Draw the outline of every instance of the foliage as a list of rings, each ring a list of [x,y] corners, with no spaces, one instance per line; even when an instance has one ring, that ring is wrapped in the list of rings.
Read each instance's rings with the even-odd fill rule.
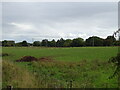
[[[28,45],[27,41],[22,41],[21,44],[23,46],[28,46]]]
[[[40,41],[34,41],[33,44],[33,46],[40,46],[41,45]]]
[[[72,43],[72,40],[71,39],[67,39],[67,41],[66,39],[63,46],[66,47],[70,47]]]
[[[90,38],[86,39],[86,46],[103,46],[103,39],[96,36],[92,36],[94,37],[88,37]]]
[[[114,44],[116,46],[120,46],[120,41],[115,41]]]
[[[64,45],[65,40],[62,38],[56,42],[58,48],[59,47],[63,47]]]
[[[27,41],[24,41],[16,43],[16,47],[17,46],[23,47],[21,46],[25,47],[29,46],[29,42],[28,44]]]
[[[56,47],[56,41],[54,39],[51,41],[49,41],[48,46],[51,47]]]
[[[70,44],[74,47],[77,47],[84,46],[84,40],[81,38],[75,38],[77,39],[73,39],[72,44]]]
[[[119,41],[115,41],[117,40],[113,37],[115,36],[109,36],[105,39],[95,36],[91,36],[93,37],[90,37],[84,41],[84,39],[82,38],[66,39],[66,40],[62,38],[57,40],[56,42],[54,39],[52,41],[48,41],[48,39],[44,39],[41,41],[34,41],[33,43],[29,43],[26,41],[24,41],[16,43],[13,41],[8,41],[6,40],[2,41],[2,45],[3,44],[2,46],[20,46],[20,47],[23,46],[35,46],[39,47],[37,46],[50,47],[75,47],[90,46],[114,46],[112,45],[116,46],[120,45]]]
[[[117,76],[115,75],[119,75],[120,71],[120,53],[118,53],[117,56],[110,58],[109,62],[112,62],[115,66],[116,69],[115,69],[114,73],[111,77],[111,78]]]
[[[113,46],[115,41],[117,40],[113,37],[115,36],[108,36],[104,41],[104,46]]]
[[[43,41],[42,39],[41,45],[47,47],[48,45],[48,41],[49,40],[45,39]]]

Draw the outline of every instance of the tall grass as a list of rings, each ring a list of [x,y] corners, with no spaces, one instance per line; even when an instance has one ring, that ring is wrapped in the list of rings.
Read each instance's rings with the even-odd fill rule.
[[[3,64],[2,67],[3,65],[2,80],[3,78],[2,84],[3,86],[1,87],[6,88],[8,86],[13,86],[15,88],[37,88],[38,87],[37,84],[37,79],[35,79],[35,77],[31,74],[33,73],[29,73],[26,69],[16,66],[15,64],[8,61],[3,60]]]
[[[83,60],[84,61],[76,62],[64,62],[60,61],[46,62],[40,62],[24,63],[26,64],[26,68],[30,70],[30,72],[34,74],[34,75],[38,81],[38,85],[41,86],[43,87],[41,88],[71,88],[69,87],[76,88],[113,88],[117,87],[117,80],[116,78],[110,79],[109,78],[110,75],[112,75],[112,68],[113,68],[112,64],[107,63],[109,62],[95,60],[91,61]]]

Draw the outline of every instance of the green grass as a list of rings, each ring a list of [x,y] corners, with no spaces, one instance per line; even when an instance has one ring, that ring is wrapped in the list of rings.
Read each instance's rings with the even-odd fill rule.
[[[37,48],[33,47],[34,48],[26,47],[23,48],[19,47],[5,47],[2,49],[3,53],[9,53],[10,55],[9,57],[5,57],[5,59],[16,60],[22,57],[23,56],[33,56],[38,58],[46,56],[50,56],[54,58],[55,60],[66,61],[73,61],[88,60],[108,60],[111,56],[115,56],[117,53],[117,47],[82,47],[78,48],[80,47],[76,48],[41,48],[35,47]]]
[[[33,85],[35,85],[30,87],[49,88],[69,88],[70,86],[70,81],[72,81],[72,87],[75,88],[113,88],[117,87],[117,78],[109,79],[108,79],[113,73],[114,68],[112,64],[108,63],[109,58],[110,58],[117,55],[117,47],[90,47],[62,48],[47,48],[29,47],[5,47],[2,49],[3,53],[7,53],[10,55],[8,56],[3,57],[3,61],[7,62],[8,63],[12,63],[12,64],[11,68],[10,65],[6,65],[3,67],[8,68],[4,70],[3,76],[6,76],[2,79],[4,80],[7,77],[9,77],[8,79],[10,79],[7,81],[3,81],[3,86],[6,87],[12,79],[8,76],[12,76],[12,74],[11,72],[14,72],[13,67],[17,67],[19,68],[18,72],[21,73],[23,73],[21,71],[29,73],[28,76],[31,77],[36,80],[35,82],[31,81],[33,80],[25,79],[26,84],[28,82],[33,83]],[[53,58],[55,60],[52,62],[22,62],[20,63],[14,61],[18,59],[19,59],[23,56],[33,56],[38,58],[46,56],[49,56]],[[11,83],[10,84],[16,87],[20,87],[21,83],[22,82],[20,78],[13,80],[13,82]],[[16,76],[19,76],[24,79],[25,78],[23,74],[16,74]],[[29,84],[25,85],[23,86],[25,87],[29,87]],[[9,75],[9,70],[7,73],[7,69],[11,70],[10,74]],[[18,84],[14,84],[14,81],[18,82],[16,83]]]

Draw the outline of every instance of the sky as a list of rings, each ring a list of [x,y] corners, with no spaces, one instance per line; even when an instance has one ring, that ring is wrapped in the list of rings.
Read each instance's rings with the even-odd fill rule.
[[[83,38],[84,40],[91,36],[98,36],[102,38],[106,38],[108,35],[112,35],[114,31],[118,30],[118,3],[116,2],[3,2],[2,5],[2,40],[14,40],[17,42],[23,41],[24,40],[28,40],[26,41],[31,42],[34,40],[41,41],[42,39],[46,39],[50,40],[54,39],[56,40],[62,38],[67,39],[71,39],[79,37]]]

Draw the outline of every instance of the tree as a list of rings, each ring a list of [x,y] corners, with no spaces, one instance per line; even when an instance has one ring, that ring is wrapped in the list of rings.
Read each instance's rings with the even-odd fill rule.
[[[99,37],[95,36],[91,36],[93,37],[88,37],[90,38],[86,39],[86,46],[103,46],[103,39]]]
[[[67,39],[67,41],[66,39],[63,46],[66,47],[70,47],[72,43],[72,40],[71,39]]]
[[[77,47],[84,46],[84,40],[81,38],[76,38],[75,40],[74,38],[71,44],[72,47]]]
[[[51,47],[56,47],[56,42],[53,38],[53,40],[48,42],[48,46]]]
[[[59,42],[61,43],[59,43],[61,48],[62,46],[63,48],[65,40],[62,38],[61,38]]]
[[[59,44],[60,42],[60,40],[57,40],[56,45],[58,47],[61,45]]]
[[[41,44],[42,46],[46,46],[47,48],[48,44],[48,40],[47,39],[43,39],[45,40],[42,40]]]
[[[57,47],[63,47],[64,45],[65,40],[62,38],[59,40],[58,39],[56,43]]]
[[[104,41],[104,46],[113,46],[115,41],[117,40],[113,37],[115,36],[108,36]]]
[[[40,41],[34,41],[33,44],[33,46],[40,46],[41,45]]]
[[[28,45],[27,41],[23,41],[22,40],[21,45],[27,47],[25,46],[29,46]]]
[[[116,46],[120,46],[120,41],[115,41],[114,44]]]

